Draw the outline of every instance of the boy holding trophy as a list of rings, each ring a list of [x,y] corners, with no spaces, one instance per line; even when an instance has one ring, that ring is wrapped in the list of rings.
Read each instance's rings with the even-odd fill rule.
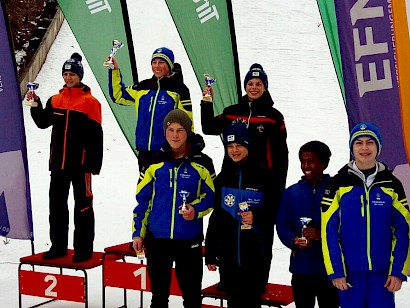
[[[320,308],[339,308],[338,294],[337,290],[327,278],[322,252],[320,231],[321,221],[321,201],[331,177],[323,172],[329,164],[331,152],[327,145],[319,141],[310,141],[300,147],[299,154],[300,166],[303,173],[302,178],[296,183],[288,187],[283,194],[277,218],[276,225],[278,235],[283,244],[291,250],[289,270],[292,274],[291,284],[296,308],[314,308],[316,300]]]
[[[270,214],[272,208],[277,208],[279,204],[280,194],[277,183],[278,179],[271,170],[261,167],[255,157],[252,146],[251,136],[246,124],[241,121],[235,121],[224,133],[224,144],[228,158],[222,167],[221,171],[215,180],[215,196],[214,209],[210,218],[205,241],[205,262],[210,271],[214,271],[219,267],[227,297],[229,308],[261,308],[261,296],[265,288],[264,247],[264,242],[270,241],[270,230],[271,220],[275,219]]]
[[[176,109],[168,113],[163,122],[163,130],[166,136],[166,141],[163,146],[163,151],[151,156],[149,164],[145,171],[141,172],[136,194],[137,205],[133,213],[133,247],[137,254],[146,249],[147,266],[151,283],[152,295],[151,307],[168,307],[168,302],[172,268],[174,261],[178,283],[182,292],[183,304],[185,308],[200,308],[203,270],[202,250],[203,230],[203,217],[212,211],[214,192],[213,178],[215,173],[212,159],[201,152],[204,147],[203,138],[191,131],[192,121],[184,111]]]
[[[151,58],[151,66],[153,74],[151,78],[141,81],[137,85],[129,86],[124,86],[117,59],[110,55],[106,61],[112,61],[112,69],[108,69],[108,85],[110,94],[113,102],[122,105],[134,105],[137,118],[135,133],[135,145],[138,152],[137,156],[140,170],[147,166],[150,156],[159,152],[165,140],[162,124],[166,115],[173,109],[179,109],[187,113],[191,120],[193,120],[191,100],[189,90],[183,82],[181,76],[177,74],[173,74],[174,62],[174,56],[173,51],[165,47],[155,49]]]
[[[71,183],[74,190],[74,248],[75,254],[72,262],[82,262],[92,258],[94,235],[94,224],[93,197],[91,189],[91,175],[99,174],[102,165],[103,149],[103,134],[101,124],[101,106],[98,100],[92,96],[90,88],[81,82],[84,74],[81,55],[75,53],[63,64],[62,73],[65,84],[59,93],[49,98],[44,109],[38,96],[30,90],[26,99],[33,100],[39,105],[31,108],[31,115],[36,125],[42,129],[52,126],[49,166],[51,172],[49,196],[49,214],[51,249],[42,256],[44,260],[67,256],[69,218],[67,199]]]
[[[360,122],[351,130],[349,143],[351,152],[354,158],[338,172],[336,176],[331,179],[322,201],[322,223],[321,234],[324,260],[328,276],[335,287],[339,289],[340,304],[342,308],[358,308],[377,307],[390,308],[395,307],[394,298],[394,292],[400,290],[403,281],[407,280],[409,257],[410,212],[402,184],[382,162],[376,161],[382,146],[382,140],[379,128],[372,123]]]

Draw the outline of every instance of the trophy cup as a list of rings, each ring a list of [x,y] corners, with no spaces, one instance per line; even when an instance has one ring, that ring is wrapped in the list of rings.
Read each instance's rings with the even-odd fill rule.
[[[179,214],[183,214],[186,210],[187,212],[187,205],[186,207],[187,197],[188,197],[190,193],[189,192],[185,190],[181,190],[179,193],[182,198],[182,206],[180,210],[179,209]]]
[[[307,226],[312,219],[313,218],[305,217],[300,217],[300,219],[302,226],[302,235],[301,239],[305,241],[307,244],[307,240],[303,235],[303,229],[307,228]]]
[[[110,69],[114,69],[114,65],[112,59],[113,56],[114,58],[117,52],[117,51],[123,47],[123,43],[121,41],[117,40],[113,40],[112,44],[113,46],[111,50],[111,52],[109,56],[108,55],[108,60],[104,62],[104,66],[110,68]]]
[[[240,212],[247,212],[249,210],[249,206],[247,202],[246,201],[244,202],[239,203],[239,208]],[[241,230],[247,230],[252,229],[252,225],[246,224],[242,224],[241,226]]]
[[[206,88],[206,93],[203,97],[204,102],[205,101],[212,102],[212,97],[211,92],[212,84],[216,82],[216,79],[212,77],[208,74],[204,74],[205,82],[207,89]]]
[[[27,82],[27,84],[28,92],[32,93],[36,92],[35,91],[39,86],[39,84],[37,83],[31,82]],[[32,107],[37,107],[39,103],[35,102],[34,98],[27,99],[26,97],[25,104],[26,105]]]

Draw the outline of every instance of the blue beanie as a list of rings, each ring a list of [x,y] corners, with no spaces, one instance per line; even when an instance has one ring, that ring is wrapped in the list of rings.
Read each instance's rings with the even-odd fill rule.
[[[254,63],[250,68],[250,69],[247,73],[244,80],[244,88],[246,88],[246,85],[250,79],[254,78],[258,78],[261,79],[265,86],[265,89],[268,89],[268,78],[263,68],[260,64],[256,63]]]
[[[242,119],[238,119],[238,120],[233,121],[231,126],[224,132],[224,143],[225,147],[231,143],[236,143],[240,144],[244,146],[249,150],[251,145],[251,136],[246,124]]]
[[[70,58],[63,64],[62,70],[62,74],[64,74],[65,71],[70,71],[76,74],[80,77],[80,80],[82,80],[84,73],[84,71],[82,63],[82,57],[81,55],[77,53],[73,53]]]
[[[377,148],[377,155],[379,155],[381,150],[382,143],[381,134],[379,128],[375,125],[371,123],[365,122],[361,122],[356,125],[353,128],[350,133],[350,138],[349,145],[351,153],[353,154],[353,145],[355,141],[356,140],[361,137],[368,137],[372,139],[376,142]]]
[[[169,72],[171,73],[174,63],[174,56],[173,51],[165,47],[161,47],[159,48],[158,48],[153,52],[151,62],[151,64],[154,59],[161,59],[163,60],[167,63],[169,68]]]

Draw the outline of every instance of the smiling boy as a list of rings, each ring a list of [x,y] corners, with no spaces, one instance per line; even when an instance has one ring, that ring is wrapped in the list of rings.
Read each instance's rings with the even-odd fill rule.
[[[407,201],[402,184],[382,162],[376,161],[382,147],[382,141],[379,128],[371,123],[363,122],[356,125],[351,131],[349,145],[354,158],[351,162],[344,166],[329,184],[322,202],[322,243],[325,265],[329,278],[339,290],[341,308],[394,307],[394,292],[399,290],[408,273],[409,247],[410,215]]]

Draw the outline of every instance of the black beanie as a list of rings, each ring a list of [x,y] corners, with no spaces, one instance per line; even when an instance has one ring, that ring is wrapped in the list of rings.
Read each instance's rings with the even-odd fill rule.
[[[258,78],[261,79],[265,86],[266,91],[268,88],[268,78],[263,68],[260,64],[256,63],[253,63],[245,77],[244,82],[244,88],[246,88],[246,85],[250,79],[254,78]]]
[[[238,119],[234,121],[233,121],[231,126],[227,128],[223,135],[224,137],[224,143],[225,147],[231,143],[236,143],[240,144],[244,146],[249,150],[251,145],[251,136],[246,124],[242,119]]]
[[[173,123],[179,123],[185,130],[188,136],[190,136],[192,132],[192,121],[189,117],[187,113],[179,109],[175,109],[171,111],[165,116],[164,123],[163,122],[164,127],[164,131],[166,131],[167,127]]]
[[[303,152],[312,152],[316,154],[321,162],[326,166],[328,166],[330,160],[331,154],[331,152],[329,148],[325,143],[318,141],[314,140],[316,141],[312,141],[305,143],[307,144],[302,145],[299,151],[299,159],[300,159]]]
[[[84,72],[82,62],[81,64],[82,58],[82,56],[81,55],[77,53],[73,53],[70,58],[63,64],[62,70],[62,74],[66,71],[70,71],[78,75],[81,81],[83,78]]]

